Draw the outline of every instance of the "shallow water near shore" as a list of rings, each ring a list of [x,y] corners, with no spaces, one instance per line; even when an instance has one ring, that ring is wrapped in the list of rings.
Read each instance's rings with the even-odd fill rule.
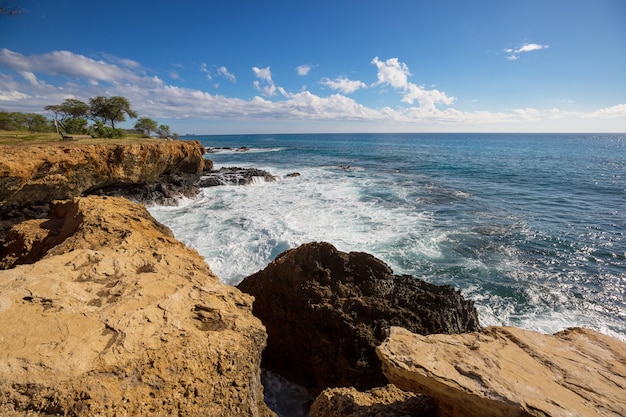
[[[200,252],[223,282],[233,284],[264,267],[283,251],[311,241],[328,241],[343,251],[365,251],[385,261],[398,274],[409,274],[436,284],[450,284],[476,303],[482,325],[512,325],[549,334],[573,326],[585,326],[626,341],[626,135],[490,134],[361,134],[313,135],[269,135],[193,136],[207,147],[231,147],[206,155],[216,166],[260,167],[279,177],[275,182],[258,181],[248,186],[225,186],[206,188],[194,200],[182,200],[178,207],[150,207],[151,214],[173,230],[177,238]]]

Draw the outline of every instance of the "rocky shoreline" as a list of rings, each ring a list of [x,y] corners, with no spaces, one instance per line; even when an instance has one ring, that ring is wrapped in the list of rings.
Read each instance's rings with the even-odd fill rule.
[[[0,256],[0,390],[0,414],[10,416],[95,415],[276,416],[263,401],[262,366],[299,383],[316,395],[309,416],[571,416],[626,416],[626,343],[587,329],[573,329],[551,336],[513,328],[481,328],[474,305],[452,288],[433,286],[414,277],[394,275],[387,265],[367,253],[342,253],[328,243],[314,242],[285,252],[263,270],[243,280],[237,288],[220,283],[202,257],[176,240],[168,229],[154,220],[143,206],[132,202],[170,204],[181,195],[194,196],[202,186],[276,180],[269,172],[232,168],[214,172],[199,142],[158,141],[136,144],[3,146],[0,158],[0,219],[6,226]]]

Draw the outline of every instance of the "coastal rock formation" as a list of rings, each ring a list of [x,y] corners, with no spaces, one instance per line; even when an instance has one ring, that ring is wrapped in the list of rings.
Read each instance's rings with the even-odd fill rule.
[[[206,187],[224,185],[248,185],[253,183],[257,178],[261,178],[267,182],[272,182],[276,180],[276,177],[266,171],[259,169],[253,168],[223,167],[218,170],[211,171],[210,173],[205,173],[200,180],[199,185],[201,187]]]
[[[117,416],[155,415],[216,416],[273,416],[264,403],[260,374],[261,353],[266,341],[264,326],[251,313],[252,297],[220,282],[197,252],[174,239],[170,231],[152,218],[145,208],[121,198],[91,196],[51,204],[50,218],[25,222],[12,229],[4,246],[2,258],[6,270],[0,271],[0,367],[0,415]]]
[[[237,287],[255,297],[253,312],[267,327],[268,345],[263,354],[263,366],[316,393],[328,387],[353,386],[361,390],[388,384],[374,349],[385,339],[387,329],[392,326],[402,326],[419,333],[457,333],[479,330],[477,314],[472,302],[463,299],[459,292],[449,287],[436,286],[410,276],[398,276],[383,262],[368,254],[358,252],[344,253],[327,243],[309,243],[283,253],[264,269],[243,280]]]
[[[431,397],[421,396],[401,390],[393,385],[387,385],[386,387],[374,388],[366,392],[360,392],[352,388],[331,388],[323,391],[312,404],[309,417],[408,417],[437,417],[437,408],[435,402]]]
[[[83,195],[107,186],[125,184],[140,184],[154,181],[162,175],[182,173],[200,174],[204,167],[204,149],[197,141],[167,141],[147,140],[142,142],[120,144],[103,142],[96,144],[58,142],[42,145],[0,145],[0,215],[16,207],[25,207],[57,200],[67,199]]]
[[[376,351],[383,362],[383,369],[390,382],[402,389],[433,396],[438,402],[441,417],[539,416],[543,417],[572,416],[626,416],[626,343],[587,329],[574,328],[550,335],[509,327],[489,327],[479,332],[460,335],[433,335],[425,336],[414,334],[405,329],[393,327],[389,337]]]
[[[48,203],[57,199],[66,199],[89,194],[107,194],[102,189],[111,188],[109,195],[125,195],[114,190],[138,189],[135,201],[168,204],[173,204],[181,194],[190,197],[197,193],[197,182],[204,169],[212,169],[212,162],[203,158],[204,148],[196,141],[144,140],[140,142],[120,143],[102,141],[94,143],[70,142],[52,142],[45,144],[0,145],[0,242],[13,225],[25,220],[46,217],[48,210]],[[194,182],[188,177],[196,177]]]

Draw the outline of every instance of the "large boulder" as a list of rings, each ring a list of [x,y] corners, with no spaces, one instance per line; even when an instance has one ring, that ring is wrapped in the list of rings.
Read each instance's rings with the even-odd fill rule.
[[[190,416],[269,416],[274,414],[264,405],[260,373],[261,352],[266,342],[264,327],[252,314],[252,297],[220,282],[197,252],[176,241],[171,232],[152,218],[145,208],[122,198],[86,197],[51,204],[50,218],[25,222],[17,226],[9,233],[1,259],[7,268],[0,273],[0,416],[95,416],[179,415]]]
[[[460,293],[449,287],[436,286],[410,276],[398,276],[383,262],[368,254],[358,252],[344,253],[327,243],[309,243],[283,253],[264,269],[243,280],[237,287],[255,297],[253,312],[267,326],[268,344],[263,354],[263,366],[317,393],[328,387],[354,386],[360,390],[386,385],[386,381],[374,348],[385,339],[387,329],[393,326],[403,326],[421,334],[440,333],[458,333],[479,330],[477,314],[472,302],[463,299]]]
[[[509,327],[490,327],[479,332],[460,335],[418,335],[401,328],[392,328],[388,339],[377,349],[385,374],[391,382],[402,389],[430,395],[438,401],[441,417],[485,417],[508,416],[569,417],[626,416],[626,343],[587,329],[573,328],[551,335]]]

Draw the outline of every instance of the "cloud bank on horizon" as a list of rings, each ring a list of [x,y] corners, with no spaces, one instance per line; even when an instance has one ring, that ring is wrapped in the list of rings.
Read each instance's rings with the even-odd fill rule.
[[[57,50],[41,54],[25,55],[3,47],[0,51],[0,110],[43,113],[43,107],[71,98],[87,101],[89,97],[100,95],[120,95],[128,98],[139,115],[175,121],[248,120],[308,122],[307,129],[321,131],[510,131],[575,131],[581,129],[604,131],[603,126],[609,126],[609,131],[626,130],[626,102],[584,111],[574,111],[557,108],[512,108],[501,110],[464,110],[454,107],[459,98],[437,88],[413,82],[409,66],[397,57],[381,58],[374,56],[371,61],[369,79],[351,79],[343,74],[311,80],[317,91],[305,86],[294,92],[281,85],[280,79],[274,77],[271,66],[250,66],[250,73],[243,77],[222,65],[210,67],[204,62],[198,65],[196,70],[218,86],[217,80],[235,84],[252,74],[253,80],[249,86],[250,97],[213,94],[204,89],[184,87],[177,70],[169,73],[170,82],[146,69],[141,63],[129,58],[102,53],[97,59],[65,50]],[[547,49],[548,45],[524,43],[515,48],[503,48],[508,61],[517,61],[523,55]],[[387,98],[393,104],[382,106],[364,104],[352,96],[366,90]],[[311,78],[315,64],[302,64],[292,68],[299,78]],[[312,129],[310,123],[318,123]]]

